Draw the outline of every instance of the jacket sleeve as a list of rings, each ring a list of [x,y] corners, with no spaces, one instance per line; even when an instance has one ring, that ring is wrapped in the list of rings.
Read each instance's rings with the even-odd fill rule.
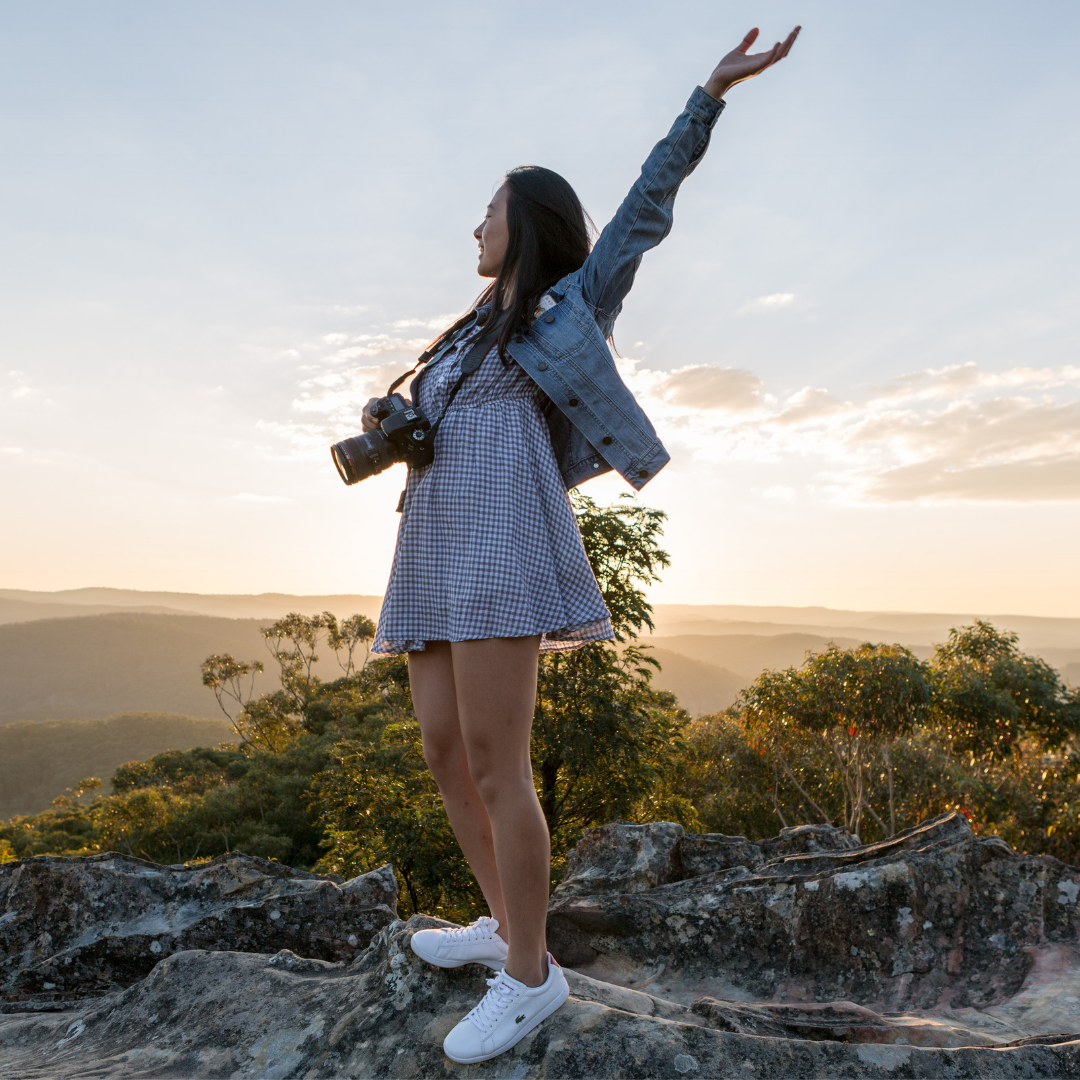
[[[602,331],[607,337],[633,282],[644,251],[658,245],[669,234],[673,220],[673,204],[680,185],[696,166],[706,151],[712,128],[725,105],[698,87],[664,139],[655,146],[643,166],[640,175],[614,216],[604,229],[580,272],[583,297],[593,310]]]

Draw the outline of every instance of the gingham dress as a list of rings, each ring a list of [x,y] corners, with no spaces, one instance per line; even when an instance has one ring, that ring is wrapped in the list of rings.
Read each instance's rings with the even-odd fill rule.
[[[372,651],[388,654],[423,650],[427,641],[451,641],[542,635],[540,650],[562,650],[613,637],[610,619],[589,562],[556,461],[543,411],[544,393],[512,359],[504,365],[493,346],[477,370],[467,376],[439,428],[431,467],[410,471],[391,572]],[[460,363],[479,331],[475,329],[413,382],[422,409],[432,420],[440,415],[460,372]]]

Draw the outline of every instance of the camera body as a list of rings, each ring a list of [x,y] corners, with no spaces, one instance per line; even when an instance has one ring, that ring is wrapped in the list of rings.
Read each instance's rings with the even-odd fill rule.
[[[331,454],[338,472],[345,484],[351,485],[383,471],[396,462],[403,461],[411,467],[420,468],[430,465],[434,458],[434,448],[430,440],[432,425],[419,406],[410,404],[399,394],[392,393],[375,401],[371,408],[371,416],[380,423],[379,429],[340,441],[331,447]]]

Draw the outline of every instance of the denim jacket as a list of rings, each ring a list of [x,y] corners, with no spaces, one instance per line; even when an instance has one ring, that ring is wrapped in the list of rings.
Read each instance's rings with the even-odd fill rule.
[[[634,489],[640,489],[670,460],[651,423],[619,375],[607,342],[645,251],[658,245],[671,230],[673,203],[681,182],[693,171],[707,149],[712,128],[724,106],[698,86],[665,138],[653,148],[642,168],[640,176],[600,236],[582,267],[563,278],[547,292],[555,303],[540,314],[526,332],[513,336],[507,351],[551,399],[546,414],[558,465],[567,489],[615,468]],[[432,355],[433,361],[458,338],[456,334]]]

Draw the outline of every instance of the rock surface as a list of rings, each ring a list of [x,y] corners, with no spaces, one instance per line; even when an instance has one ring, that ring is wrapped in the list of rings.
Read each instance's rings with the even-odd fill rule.
[[[0,1076],[221,1077],[888,1077],[1080,1077],[1080,962],[1077,929],[1080,872],[1050,859],[1017,855],[998,839],[976,839],[962,818],[948,815],[875,846],[828,827],[793,829],[770,841],[687,835],[674,824],[608,825],[585,836],[550,907],[550,938],[566,963],[572,998],[507,1055],[477,1066],[457,1067],[441,1054],[441,1039],[484,993],[486,969],[437,970],[418,960],[407,944],[416,928],[441,924],[427,917],[395,920],[393,876],[387,868],[344,883],[234,854],[197,869],[159,867],[118,856],[30,860],[0,868],[0,925],[8,1015],[0,1016]],[[83,973],[46,993],[38,980],[47,970]],[[105,978],[87,961],[62,962],[73,955],[101,957]]]
[[[271,953],[287,947],[305,956],[331,961],[352,959],[366,948],[374,932],[396,919],[397,883],[389,866],[342,884],[339,878],[305,873],[267,860],[233,853],[196,868],[163,866],[115,853],[84,858],[44,857],[0,865],[0,995],[8,1001],[29,999],[44,1004],[126,987],[146,976],[161,959],[175,952],[194,949]]]
[[[876,845],[795,851],[759,861],[717,868],[683,880],[659,875],[653,888],[641,888],[641,874],[628,873],[625,888],[618,888],[604,852],[622,844],[618,834],[657,826],[608,825],[586,837],[580,850],[600,852],[598,874],[578,858],[567,881],[555,891],[549,915],[549,940],[559,960],[597,975],[683,997],[707,991],[718,998],[796,1001],[848,1000],[878,1010],[991,1008],[1013,999],[1034,970],[1078,943],[1080,872],[1052,858],[1018,855],[997,837],[977,839],[960,814],[939,817]],[[699,845],[703,838],[679,836],[677,845]],[[586,894],[583,885],[601,880],[604,888]],[[1080,1008],[1069,1027],[1080,1029]]]
[[[73,1012],[0,1018],[0,1067],[4,1074],[33,1080],[61,1075],[285,1078],[290,1077],[596,1077],[1015,1077],[1080,1075],[1080,1042],[1026,1045],[1005,1051],[975,1047],[948,1049],[796,1038],[764,1038],[714,1027],[709,1016],[640,992],[602,984],[577,973],[568,973],[572,996],[566,1005],[507,1054],[478,1066],[460,1067],[443,1057],[440,1040],[485,991],[484,972],[473,966],[447,972],[422,963],[407,945],[412,931],[436,921],[420,917],[382,929],[363,956],[349,965],[302,959],[287,951],[269,957],[242,953],[187,951],[168,956],[139,984]]]

